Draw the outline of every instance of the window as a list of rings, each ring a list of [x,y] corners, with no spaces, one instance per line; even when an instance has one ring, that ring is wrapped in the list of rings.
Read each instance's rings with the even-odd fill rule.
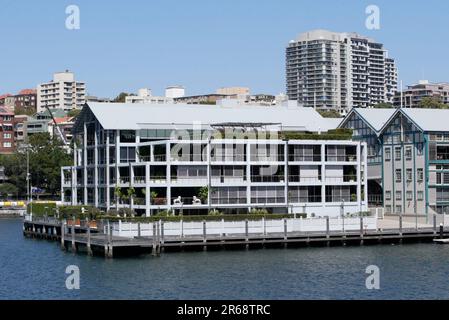
[[[408,201],[409,201],[413,199],[413,193],[411,191],[407,191],[406,196]]]
[[[390,161],[391,159],[391,148],[385,148],[385,161]]]
[[[391,206],[385,206],[385,213],[387,214],[391,214],[392,213],[391,210]]]
[[[411,182],[413,180],[412,177],[412,169],[406,169],[406,176],[407,182]]]
[[[396,161],[401,160],[401,147],[396,147],[395,150],[395,159]]]
[[[417,200],[419,201],[423,201],[424,199],[424,192],[422,191],[418,191],[417,194]]]
[[[417,169],[417,178],[418,182],[422,182],[423,180],[423,169]]]
[[[4,142],[3,145],[4,148],[11,148],[12,144],[11,146],[11,142]]]
[[[396,168],[395,173],[396,182],[400,182],[398,183],[402,182],[402,171],[401,169],[397,169]]]
[[[423,143],[419,143],[418,145],[417,143],[417,155],[421,156],[422,154],[423,156]]]
[[[385,194],[385,200],[391,200],[391,191],[386,191]]]
[[[4,133],[3,136],[4,139],[10,139],[11,138],[11,134],[9,133]]]
[[[411,146],[407,146],[405,152],[405,156],[407,160],[411,160],[412,158],[412,148]]]
[[[395,210],[396,208],[395,213],[401,213],[402,211],[402,206],[400,205],[396,205]]]
[[[402,200],[402,192],[400,191],[396,191],[396,200]]]

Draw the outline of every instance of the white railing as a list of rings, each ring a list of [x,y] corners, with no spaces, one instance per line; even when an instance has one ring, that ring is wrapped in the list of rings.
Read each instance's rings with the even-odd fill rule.
[[[246,234],[246,221],[206,221],[205,224],[201,221],[195,222],[187,222],[183,221],[175,222],[163,222],[163,232],[164,236],[175,236],[179,237],[188,236],[204,236],[204,226],[206,231],[206,235],[231,235]],[[327,218],[290,218],[288,219],[269,220],[263,219],[255,221],[248,221],[248,234],[263,234],[284,233],[286,225],[287,232],[327,232]],[[377,216],[363,217],[362,223],[360,217],[348,218],[329,218],[329,232],[343,232],[360,231],[362,225],[364,230],[377,230]],[[139,223],[119,222],[112,224],[113,235],[118,236],[131,238],[139,236],[153,236],[153,225],[159,225],[159,230],[162,230],[161,222]]]

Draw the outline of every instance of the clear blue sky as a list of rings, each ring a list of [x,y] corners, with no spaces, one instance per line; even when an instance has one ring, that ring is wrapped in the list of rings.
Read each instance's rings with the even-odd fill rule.
[[[141,87],[151,87],[154,94],[162,94],[166,85],[183,84],[189,94],[209,93],[222,86],[249,86],[253,93],[284,93],[284,47],[300,33],[311,29],[322,28],[337,31],[354,31],[371,37],[384,44],[398,64],[400,77],[407,85],[423,78],[433,81],[449,81],[449,41],[447,36],[449,29],[449,2],[444,0],[413,1],[409,0],[338,0],[269,0],[148,0],[108,0],[43,0],[39,1],[0,0],[0,32],[2,43],[0,54],[0,93],[17,91],[50,80],[53,72],[69,69],[76,73],[77,79],[86,81],[89,93],[93,95],[113,97],[122,91],[134,92]],[[381,10],[381,30],[373,31],[365,29],[365,7],[370,4],[377,4]],[[65,7],[70,4],[77,4],[81,12],[81,30],[72,31],[65,29]]]

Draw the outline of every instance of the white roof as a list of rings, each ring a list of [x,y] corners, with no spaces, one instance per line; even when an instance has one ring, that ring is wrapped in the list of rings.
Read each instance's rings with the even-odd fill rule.
[[[192,125],[199,125],[203,128],[213,125],[227,124],[231,123],[235,125],[242,124],[258,124],[282,126],[282,130],[305,131],[317,132],[337,128],[334,124],[322,117],[312,108],[275,106],[271,107],[263,106],[230,106],[208,105],[178,104],[138,104],[116,103],[103,103],[87,102],[87,105],[104,128],[109,129],[135,130],[149,128],[163,128],[192,127]]]
[[[407,116],[418,126],[424,131],[449,131],[449,109],[437,109],[407,108],[402,108],[401,111]]]
[[[383,108],[385,109],[379,108],[380,109],[372,108],[354,108],[353,110],[357,113],[378,133],[397,110],[394,108]]]

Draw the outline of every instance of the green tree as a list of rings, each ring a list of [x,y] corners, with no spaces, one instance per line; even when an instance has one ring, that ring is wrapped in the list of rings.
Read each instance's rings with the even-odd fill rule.
[[[198,192],[198,196],[204,204],[205,202],[206,204],[208,197],[208,187],[206,186],[204,186],[200,188]]]
[[[383,109],[394,108],[394,106],[390,103],[379,103],[375,105],[374,106],[373,108],[379,109]]]
[[[78,117],[78,116],[81,112],[81,110],[79,109],[73,109],[71,110],[67,113],[68,118],[69,117],[76,117],[74,118]]]
[[[318,111],[322,117],[327,118],[341,118],[341,117],[340,113],[336,110],[318,110]]]
[[[36,112],[36,108],[28,107],[15,107],[14,110],[14,114],[17,115],[26,115],[31,116],[35,114]]]
[[[0,184],[0,196],[2,199],[6,199],[9,197],[13,196],[17,196],[18,194],[19,189],[13,184],[9,183],[2,183],[4,184]]]
[[[112,101],[118,103],[123,103],[125,102],[125,98],[131,94],[128,93],[122,92]]]
[[[418,105],[419,108],[439,109],[445,109],[449,107],[447,104],[442,103],[440,98],[438,97],[424,97],[420,102]]]
[[[31,186],[43,189],[49,194],[53,196],[60,192],[61,186],[61,167],[72,165],[72,156],[64,149],[62,144],[57,137],[50,137],[50,133],[39,133],[29,136],[28,144],[30,177],[30,182]],[[16,186],[20,194],[26,194],[27,149],[19,147],[17,151],[11,155],[0,157],[0,165],[5,168],[5,174],[8,178],[10,183]]]

